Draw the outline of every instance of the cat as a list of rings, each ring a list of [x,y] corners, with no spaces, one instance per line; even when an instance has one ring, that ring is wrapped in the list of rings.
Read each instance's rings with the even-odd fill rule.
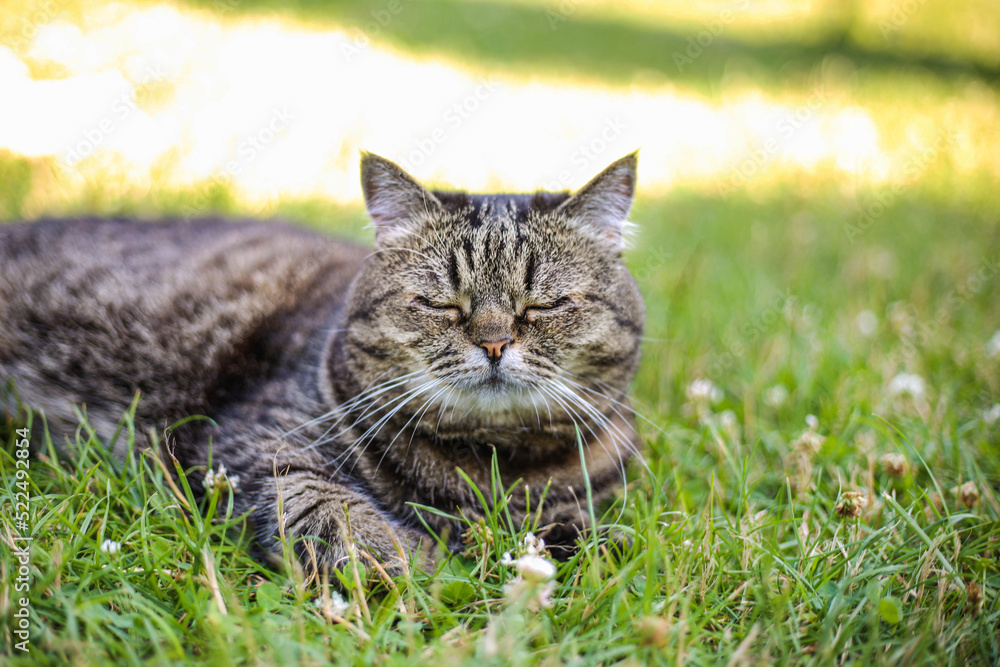
[[[76,431],[80,404],[100,438],[110,440],[137,391],[137,426],[158,430],[190,415],[205,415],[171,431],[165,445],[187,471],[222,465],[240,482],[233,492],[236,511],[249,513],[261,557],[281,553],[283,538],[324,567],[343,567],[351,543],[390,566],[410,557],[432,563],[432,541],[412,503],[440,509],[420,514],[424,522],[458,548],[461,525],[441,514],[476,519],[484,510],[460,470],[489,498],[493,460],[505,487],[520,479],[522,486],[510,496],[509,510],[517,526],[544,501],[540,520],[551,548],[570,548],[587,525],[587,483],[580,459],[579,433],[594,501],[612,496],[639,444],[627,390],[638,364],[645,305],[623,259],[636,180],[636,154],[617,160],[576,193],[494,194],[430,191],[388,159],[362,153],[362,192],[375,232],[374,250],[281,223],[213,219],[148,222],[119,219],[49,219],[0,227],[0,387],[6,387],[8,412],[14,399],[42,412],[57,443]],[[200,474],[188,474],[196,493],[204,493]],[[117,438],[115,454],[124,455],[124,438]]]

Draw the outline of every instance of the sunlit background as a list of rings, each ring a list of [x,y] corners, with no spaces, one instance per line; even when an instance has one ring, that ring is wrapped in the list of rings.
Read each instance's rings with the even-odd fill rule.
[[[654,194],[688,186],[720,197],[812,182],[837,185],[849,195],[860,186],[908,186],[942,174],[973,187],[1000,178],[997,144],[1000,109],[993,86],[1000,67],[1000,21],[987,0],[966,3],[960,12],[944,1],[879,2],[752,0],[689,2],[582,0],[497,2],[392,0],[282,3],[253,0],[196,0],[172,3],[77,0],[7,0],[0,24],[0,157],[6,177],[3,216],[9,218],[86,208],[113,209],[126,203],[157,212],[153,197],[187,192],[187,208],[209,210],[222,195],[240,211],[267,216],[283,202],[310,199],[351,204],[358,201],[358,150],[371,150],[397,161],[426,181],[479,191],[576,188],[613,159],[640,148],[642,192]]]

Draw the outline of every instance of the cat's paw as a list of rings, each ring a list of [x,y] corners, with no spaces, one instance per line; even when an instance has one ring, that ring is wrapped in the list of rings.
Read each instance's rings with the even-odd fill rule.
[[[415,567],[427,567],[433,564],[431,538],[425,533],[392,520],[363,495],[354,489],[308,474],[298,473],[280,477],[270,490],[274,496],[253,511],[258,540],[266,551],[280,555],[285,548],[291,547],[301,564],[308,569],[343,569],[355,558],[361,566],[372,567],[376,564],[390,575],[403,574]]]

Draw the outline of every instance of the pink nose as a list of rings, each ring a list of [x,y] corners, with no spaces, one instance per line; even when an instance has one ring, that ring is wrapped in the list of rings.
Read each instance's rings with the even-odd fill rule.
[[[490,342],[481,342],[479,344],[487,353],[491,361],[499,361],[504,350],[513,339],[507,338],[498,341]]]

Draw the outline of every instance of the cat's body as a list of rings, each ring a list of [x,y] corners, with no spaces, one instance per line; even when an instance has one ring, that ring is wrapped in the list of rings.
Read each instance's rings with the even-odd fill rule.
[[[427,192],[388,161],[368,155],[362,168],[366,199],[377,229],[375,251],[281,224],[208,221],[149,223],[97,219],[40,222],[0,229],[0,384],[13,386],[22,402],[43,411],[57,440],[76,429],[75,405],[85,404],[88,419],[102,437],[109,438],[137,390],[139,426],[161,428],[190,415],[206,415],[214,421],[190,421],[171,433],[167,443],[184,467],[206,465],[210,456],[240,478],[236,509],[251,512],[262,546],[274,552],[278,535],[318,537],[317,554],[323,564],[342,564],[347,535],[384,561],[420,549],[427,539],[410,502],[472,517],[483,511],[458,468],[487,490],[494,453],[505,485],[521,478],[530,490],[533,511],[548,485],[542,523],[552,526],[552,541],[570,542],[586,520],[580,505],[586,494],[575,431],[583,434],[591,485],[598,498],[612,491],[636,445],[625,390],[637,363],[643,304],[617,253],[634,183],[634,157],[622,159],[570,200],[566,195],[482,196]],[[432,528],[457,532],[445,519],[424,512]],[[523,490],[510,499],[516,521],[525,510]]]

